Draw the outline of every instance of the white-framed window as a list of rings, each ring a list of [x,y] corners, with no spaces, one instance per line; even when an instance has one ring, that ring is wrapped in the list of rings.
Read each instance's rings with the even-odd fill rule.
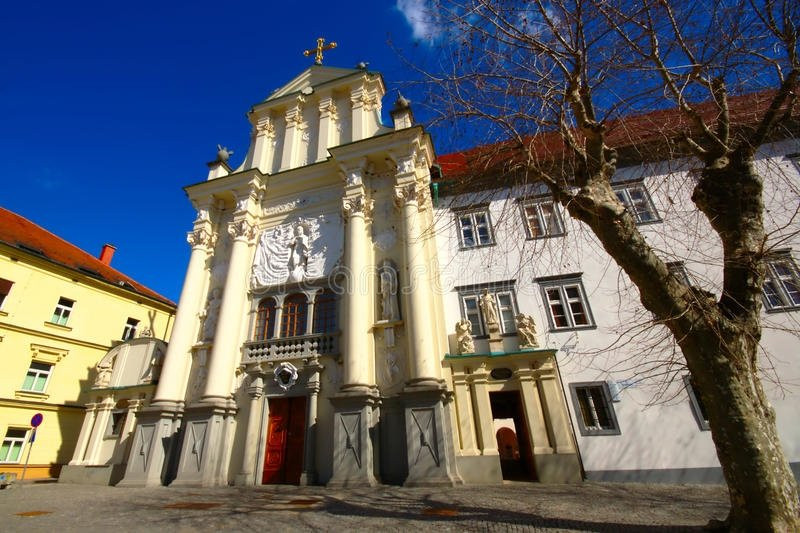
[[[0,278],[0,309],[2,309],[5,301],[13,285],[12,281]]]
[[[580,433],[584,436],[607,435],[620,435],[620,430],[617,421],[608,387],[605,382],[582,382],[580,383],[573,383],[569,385]]]
[[[691,281],[687,270],[683,261],[679,261],[665,263],[669,272],[673,274],[677,279],[687,286],[691,285]]]
[[[613,189],[619,199],[631,214],[637,224],[641,224],[660,221],[659,216],[654,207],[644,183],[639,182],[614,186]]]
[[[593,319],[581,280],[579,276],[575,277],[537,280],[541,287],[544,304],[547,312],[551,330],[564,330],[594,327]]]
[[[542,199],[535,199],[522,202],[523,215],[525,220],[528,237],[532,239],[564,235],[564,226],[558,208],[552,200]]]
[[[762,293],[767,311],[778,311],[791,310],[800,308],[800,277],[797,266],[788,252],[782,252],[770,256],[765,260],[766,266],[765,280],[762,289]]]
[[[27,429],[8,427],[0,448],[0,463],[19,463],[21,459],[27,436]]]
[[[509,283],[457,288],[461,304],[462,317],[471,321],[473,336],[479,336],[488,335],[488,331],[480,304],[481,295],[487,290],[496,306],[501,334],[510,334],[516,332],[516,323],[515,318],[517,313],[516,298],[514,292],[513,282]]]
[[[53,365],[37,361],[32,361],[24,379],[21,390],[32,392],[41,393],[45,391],[52,372],[52,367]]]
[[[66,325],[72,311],[75,302],[66,298],[60,297],[52,316],[51,321],[52,323],[64,326]]]
[[[116,409],[112,411],[111,416],[107,430],[107,436],[119,436],[124,424],[127,417],[127,409]]]
[[[706,431],[710,430],[707,413],[703,403],[696,391],[689,375],[685,375],[683,378],[693,414],[698,425],[701,430]]]
[[[132,318],[128,318],[122,334],[122,340],[126,341],[134,338],[136,334],[139,322],[139,320]]]
[[[459,240],[462,248],[470,248],[494,244],[493,234],[488,209],[485,208],[473,210],[457,212],[456,216],[459,233]]]

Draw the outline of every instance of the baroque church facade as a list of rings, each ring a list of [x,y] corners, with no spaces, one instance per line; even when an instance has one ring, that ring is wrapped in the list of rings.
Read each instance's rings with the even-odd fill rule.
[[[330,486],[494,483],[505,479],[569,482],[587,478],[621,480],[707,481],[718,479],[718,466],[708,432],[702,433],[702,413],[687,383],[684,405],[656,406],[649,414],[641,410],[646,401],[635,380],[611,363],[600,369],[572,355],[582,348],[600,352],[623,320],[619,310],[636,307],[635,293],[622,294],[614,283],[618,275],[591,244],[591,237],[583,236],[556,206],[528,190],[503,194],[447,194],[438,188],[432,170],[436,157],[429,135],[415,123],[408,102],[400,97],[391,111],[392,128],[381,124],[381,103],[386,89],[379,73],[313,65],[247,114],[253,127],[250,148],[239,168],[231,168],[224,148],[210,165],[208,179],[185,188],[198,213],[188,239],[192,251],[160,377],[151,401],[141,403],[126,447],[123,485],[325,484]],[[646,192],[647,178],[621,180],[621,193],[640,217],[656,216],[659,195]],[[800,306],[790,289],[798,274],[790,253],[783,260],[783,279],[776,273],[776,305]],[[781,427],[790,461],[798,461],[798,430]],[[799,414],[796,396],[775,406],[781,421]],[[543,243],[570,234],[590,240],[548,249]],[[546,257],[548,271],[525,254]],[[776,350],[796,340],[777,339]],[[692,457],[681,457],[681,441]]]

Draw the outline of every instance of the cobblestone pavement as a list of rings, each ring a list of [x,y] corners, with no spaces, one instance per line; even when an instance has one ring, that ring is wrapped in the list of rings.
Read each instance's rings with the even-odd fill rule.
[[[546,485],[527,483],[441,489],[382,486],[371,489],[339,489],[287,486],[196,488],[123,488],[62,484],[17,485],[0,492],[0,531],[96,532],[111,531],[306,531],[310,530],[343,531],[579,531],[660,532],[699,531],[710,518],[724,518],[727,511],[727,492],[722,486],[586,483],[573,485]]]

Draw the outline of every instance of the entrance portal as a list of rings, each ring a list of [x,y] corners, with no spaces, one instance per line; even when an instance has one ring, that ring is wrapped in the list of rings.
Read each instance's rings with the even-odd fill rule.
[[[302,471],[304,447],[306,408],[306,396],[285,398],[268,398],[269,416],[267,437],[262,484],[299,484]]]
[[[507,392],[490,392],[490,398],[492,414],[501,464],[503,479],[516,480],[531,480],[536,479],[529,435],[522,408],[521,398],[518,391],[509,391]]]

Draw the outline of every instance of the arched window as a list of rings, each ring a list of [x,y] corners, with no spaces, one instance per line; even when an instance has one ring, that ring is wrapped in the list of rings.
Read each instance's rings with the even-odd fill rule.
[[[274,337],[275,315],[276,307],[274,298],[269,297],[263,299],[259,302],[255,325],[254,340],[260,341]]]
[[[315,300],[313,322],[313,333],[328,333],[335,332],[337,327],[336,314],[336,294],[329,289],[328,289],[317,295]]]
[[[290,337],[302,335],[306,334],[307,308],[307,297],[303,294],[293,294],[285,298],[282,313],[281,330],[280,328],[281,337]]]

